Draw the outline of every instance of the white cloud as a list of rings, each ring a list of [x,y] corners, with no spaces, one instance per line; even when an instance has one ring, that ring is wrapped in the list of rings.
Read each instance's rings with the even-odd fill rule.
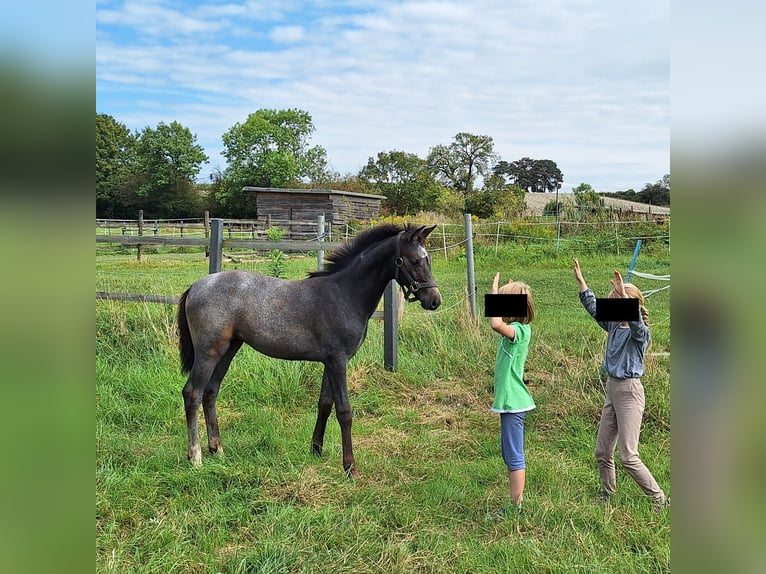
[[[493,136],[497,153],[510,162],[524,156],[553,159],[563,171],[568,185],[586,181],[601,191],[641,187],[669,173],[668,3],[652,0],[633,8],[605,3],[558,1],[515,3],[488,0],[480,2],[427,2],[375,3],[362,11],[354,4],[346,12],[312,5],[312,10],[287,3],[261,4],[257,12],[248,4],[205,5],[190,8],[186,17],[159,4],[133,2],[98,12],[97,89],[99,112],[108,113],[132,127],[177,120],[194,132],[211,156],[220,158],[221,134],[260,108],[299,108],[310,112],[317,128],[311,143],[326,147],[331,164],[341,173],[355,172],[380,151],[398,149],[424,156],[432,146],[449,143],[455,134],[462,131]],[[142,100],[155,101],[155,106],[140,106],[119,92],[140,90]],[[187,20],[174,22],[170,43],[158,31],[179,15]],[[117,24],[133,29],[134,35],[120,36]]]
[[[303,26],[278,26],[273,29],[270,34],[270,38],[277,43],[294,43],[303,40],[305,33]]]

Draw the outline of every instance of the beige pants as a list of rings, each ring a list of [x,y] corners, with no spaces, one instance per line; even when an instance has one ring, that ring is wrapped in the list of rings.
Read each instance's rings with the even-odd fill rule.
[[[615,379],[608,376],[607,381],[605,402],[602,411],[599,426],[595,454],[599,469],[602,493],[610,496],[616,489],[616,480],[614,456],[615,447],[619,445],[620,462],[623,467],[648,497],[655,501],[664,501],[665,494],[638,455],[638,448],[640,432],[645,403],[644,389],[640,379]]]

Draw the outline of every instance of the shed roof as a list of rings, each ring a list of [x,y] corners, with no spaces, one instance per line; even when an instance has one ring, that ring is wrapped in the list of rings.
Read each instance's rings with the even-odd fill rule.
[[[382,200],[386,199],[386,196],[329,189],[302,189],[280,188],[244,186],[241,191],[250,192],[262,192],[275,193],[298,194],[334,195],[339,195]]]

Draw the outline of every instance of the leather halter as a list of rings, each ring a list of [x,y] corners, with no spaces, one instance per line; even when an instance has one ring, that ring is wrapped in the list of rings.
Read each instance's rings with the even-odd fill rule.
[[[422,288],[438,288],[436,281],[429,281],[421,283],[414,280],[414,279],[404,264],[404,260],[400,255],[400,244],[404,230],[398,234],[396,241],[395,274],[394,278],[401,287],[406,301],[413,302],[417,300],[417,292]],[[399,283],[399,276],[400,270],[407,284]]]

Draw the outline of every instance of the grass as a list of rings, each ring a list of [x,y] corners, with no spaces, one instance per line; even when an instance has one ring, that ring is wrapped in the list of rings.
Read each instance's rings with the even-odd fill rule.
[[[333,418],[328,424],[324,458],[315,458],[308,452],[321,376],[320,364],[271,360],[248,349],[239,352],[222,387],[218,408],[225,454],[220,457],[204,456],[202,468],[191,468],[186,459],[186,434],[180,391],[184,381],[178,369],[173,305],[97,301],[96,562],[98,572],[452,572],[669,572],[670,514],[655,514],[639,489],[622,471],[618,471],[618,492],[608,506],[595,503],[599,480],[592,452],[603,393],[598,371],[605,336],[579,305],[569,254],[511,246],[496,248],[476,249],[477,293],[487,293],[495,270],[531,284],[538,310],[526,372],[538,406],[527,418],[526,441],[528,472],[524,514],[498,521],[491,516],[507,499],[507,473],[499,453],[498,420],[490,411],[496,339],[485,320],[471,321],[466,310],[464,260],[434,255],[433,269],[443,295],[442,309],[432,314],[408,304],[399,333],[399,368],[395,374],[382,369],[382,322],[371,322],[367,339],[348,369],[349,391],[355,414],[353,432],[359,479],[347,480],[341,469],[339,429]],[[97,289],[176,295],[207,271],[207,263],[199,253],[153,253],[137,264],[134,254],[97,256]],[[662,486],[669,490],[669,356],[653,356],[644,379],[647,402],[640,454]],[[630,256],[589,253],[579,258],[586,278],[598,295],[606,294],[612,268],[625,269]],[[669,291],[663,291],[649,298],[655,352],[670,351]],[[669,273],[669,254],[657,248],[639,257],[639,270],[652,273]],[[315,259],[291,257],[285,266],[286,277],[299,278],[315,265]],[[267,260],[246,264],[229,262],[224,266],[265,272]],[[657,286],[636,280],[644,290]]]

